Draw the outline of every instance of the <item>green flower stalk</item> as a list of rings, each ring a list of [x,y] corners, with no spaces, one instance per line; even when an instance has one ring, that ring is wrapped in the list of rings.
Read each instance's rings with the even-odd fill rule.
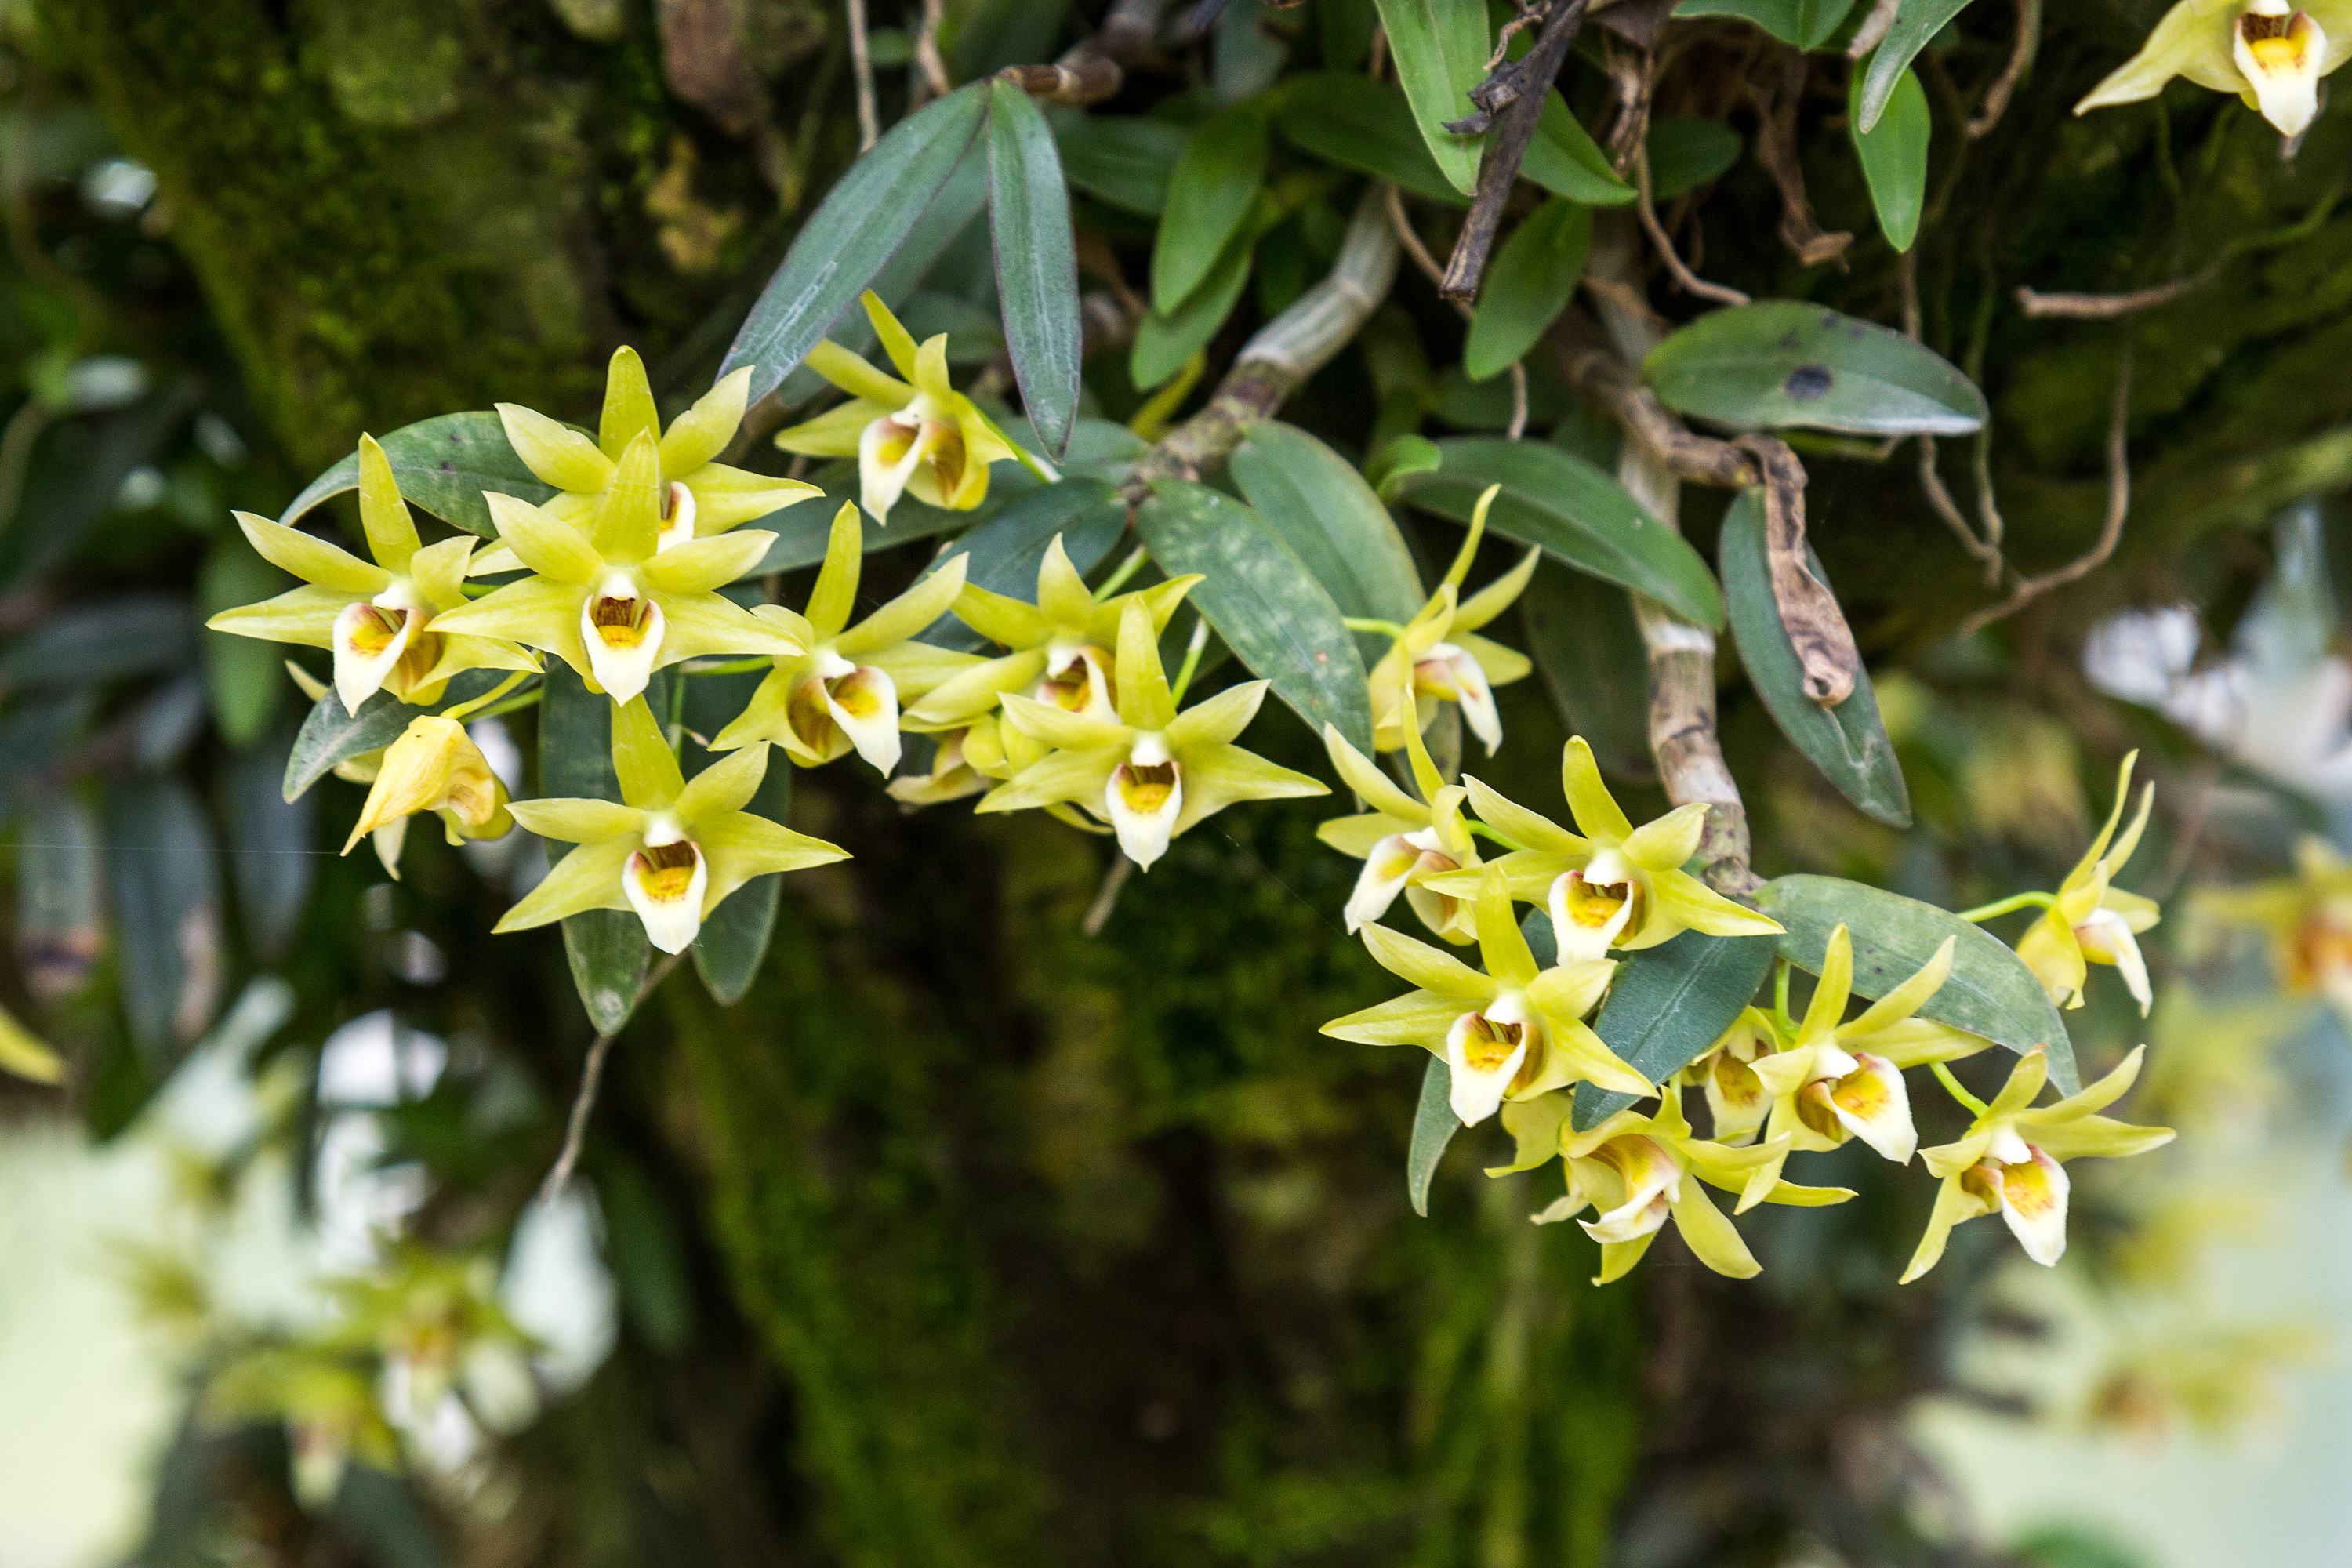
[[[985,814],[1063,805],[1078,806],[1110,826],[1126,855],[1146,872],[1163,854],[1172,838],[1230,805],[1249,800],[1328,795],[1322,782],[1275,764],[1233,743],[1263,705],[1267,681],[1242,682],[1180,713],[1159,653],[1153,614],[1139,600],[1130,599],[1123,611],[1117,644],[1115,717],[1105,719],[1009,692],[1002,699],[1007,725],[1054,750],[987,794],[974,809]]]
[[[858,458],[863,508],[883,524],[902,493],[947,510],[971,510],[986,498],[991,463],[1021,457],[1019,450],[968,397],[953,390],[947,365],[945,334],[936,335],[919,346],[877,295],[867,289],[861,302],[898,376],[894,377],[831,341],[821,341],[806,358],[807,367],[849,395],[851,400],[773,437],[783,451],[815,457]]]
[[[824,493],[814,484],[755,473],[715,461],[736,435],[744,414],[751,369],[747,365],[725,376],[664,431],[642,360],[634,349],[624,345],[612,356],[598,430],[593,441],[570,426],[519,405],[496,405],[509,443],[527,468],[559,492],[541,505],[548,513],[584,530],[591,528],[631,446],[641,435],[655,440],[657,460],[655,482],[659,500],[658,547],[662,549],[719,534]],[[519,563],[492,553],[476,563],[476,574],[515,568]]]
[[[2098,1114],[2127,1092],[2138,1075],[2146,1051],[2141,1046],[2105,1078],[2072,1097],[2039,1109],[2032,1107],[2047,1080],[2047,1055],[2039,1048],[2021,1057],[1999,1096],[1978,1114],[1962,1139],[1925,1152],[1924,1163],[1942,1183],[1925,1234],[1901,1280],[1906,1284],[1931,1270],[1945,1253],[1951,1229],[1968,1220],[1998,1212],[2031,1258],[2047,1267],[2064,1254],[2070,1182],[2063,1162],[2087,1157],[2129,1157],[2163,1146],[2176,1135],[2171,1129],[2135,1126]]]
[[[1750,1069],[1771,1101],[1763,1137],[1780,1152],[1752,1172],[1737,1213],[1768,1200],[1789,1152],[1825,1152],[1857,1137],[1882,1157],[1897,1164],[1907,1164],[1918,1144],[1903,1069],[1971,1056],[1990,1043],[1979,1037],[1914,1016],[1948,979],[1957,941],[1948,937],[1928,963],[1852,1020],[1843,1018],[1852,995],[1853,968],[1851,935],[1842,923],[1832,933],[1813,996],[1790,1044],[1753,1060]]]
[[[612,729],[613,757],[624,801],[562,798],[513,802],[513,816],[535,835],[577,844],[496,926],[497,932],[530,929],[595,909],[630,910],[637,913],[652,943],[667,953],[683,952],[712,910],[747,882],[764,874],[791,871],[846,858],[846,851],[744,810],[763,779],[769,752],[763,744],[736,752],[688,781],[642,697],[614,708]]]
[[[1563,793],[1580,833],[1571,833],[1473,778],[1465,779],[1471,807],[1478,818],[1517,848],[1493,862],[1503,870],[1513,899],[1549,905],[1561,956],[1598,958],[1613,947],[1636,950],[1658,945],[1685,929],[1726,936],[1770,935],[1782,931],[1778,922],[1709,889],[1682,868],[1696,852],[1706,824],[1706,805],[1691,802],[1636,829],[1606,787],[1587,742],[1573,736],[1563,752]],[[1429,886],[1459,897],[1476,891],[1475,873],[1434,877]]]
[[[1376,751],[1390,752],[1404,746],[1406,735],[1425,729],[1444,701],[1458,704],[1465,721],[1491,756],[1500,746],[1503,731],[1492,689],[1523,679],[1533,668],[1526,656],[1476,634],[1520,597],[1541,555],[1532,549],[1517,566],[1465,600],[1458,595],[1484,533],[1486,517],[1500,487],[1492,485],[1479,498],[1465,542],[1437,590],[1397,635],[1369,676]]]
[[[744,529],[659,548],[659,458],[652,434],[642,431],[631,440],[585,531],[540,507],[498,493],[486,496],[500,539],[532,574],[448,615],[446,626],[468,634],[500,637],[553,653],[577,670],[591,688],[623,704],[643,692],[655,671],[688,658],[716,655],[792,655],[803,646],[787,627],[755,616],[716,591],[755,569],[774,538],[769,531]]]
[[[1382,919],[1401,892],[1430,932],[1459,946],[1477,940],[1470,900],[1430,888],[1431,879],[1481,865],[1475,839],[1463,816],[1466,793],[1461,786],[1444,784],[1416,729],[1407,732],[1407,748],[1420,799],[1405,791],[1327,723],[1323,739],[1336,771],[1370,810],[1321,823],[1316,835],[1325,845],[1366,862],[1343,912],[1349,934]]]
[[[1477,1125],[1510,1100],[1531,1100],[1579,1081],[1591,1081],[1604,1089],[1646,1096],[1654,1091],[1648,1080],[1610,1049],[1582,1019],[1599,1004],[1615,970],[1612,961],[1578,959],[1539,970],[1518,925],[1500,873],[1488,867],[1475,901],[1475,926],[1485,973],[1439,949],[1371,923],[1359,932],[1373,960],[1416,988],[1401,997],[1325,1024],[1322,1034],[1358,1044],[1419,1046],[1448,1063],[1450,1106],[1464,1125]]]
[[[223,611],[206,622],[210,630],[328,649],[332,656],[332,689],[352,714],[380,689],[406,702],[422,706],[437,700],[452,676],[472,668],[537,671],[540,662],[507,637],[447,620],[467,605],[463,589],[475,541],[461,536],[425,547],[383,451],[372,437],[362,436],[358,451],[360,511],[372,560],[363,560],[322,539],[250,513],[234,514],[249,542],[267,561],[303,580],[304,585],[261,603]]]
[[[779,605],[761,605],[754,613],[803,642],[804,651],[779,657],[745,709],[710,743],[718,751],[761,742],[775,743],[799,766],[815,767],[854,750],[887,777],[897,768],[901,753],[901,702],[924,695],[950,677],[982,662],[977,657],[914,641],[914,636],[940,617],[964,589],[969,556],[959,552],[862,621],[851,624],[863,563],[862,523],[857,505],[845,502],[834,520],[825,557],[803,616]]]
[[[2111,887],[2111,881],[2134,854],[2151,815],[2154,784],[2145,786],[2138,811],[2131,824],[2117,835],[2127,800],[2136,752],[2121,763],[2116,801],[2105,824],[2054,895],[2053,902],[2017,944],[2018,955],[2038,977],[2053,1002],[2073,1009],[2083,1005],[2089,963],[2116,966],[2145,1017],[2153,1005],[2152,986],[2136,936],[2158,923],[2161,910],[2154,900]]]
[[[2075,112],[2151,99],[2177,76],[2206,88],[2238,96],[2287,138],[2302,134],[2317,112],[2319,82],[2352,58],[2352,0],[2181,0],[2162,16],[2139,53],[2103,80],[2076,106]]]

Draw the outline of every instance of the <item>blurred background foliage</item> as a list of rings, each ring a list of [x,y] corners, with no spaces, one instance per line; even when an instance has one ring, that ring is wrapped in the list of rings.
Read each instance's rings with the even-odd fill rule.
[[[2041,1418],[2157,1428],[2237,1419],[2312,1348],[2297,1324],[2152,1326],[2070,1405],[2041,1381],[1992,1392],[1961,1349],[2035,1339],[2053,1317],[2000,1298],[1996,1236],[1963,1234],[1930,1284],[1895,1289],[1927,1193],[1873,1181],[1844,1208],[1759,1216],[1759,1282],[1736,1287],[1675,1262],[1596,1292],[1591,1244],[1459,1153],[1417,1222],[1400,1183],[1412,1076],[1314,1032],[1362,998],[1373,973],[1335,923],[1352,869],[1313,846],[1314,808],[1262,807],[1186,841],[1087,938],[1103,852],[1049,822],[901,815],[865,782],[809,781],[794,816],[858,858],[796,879],[751,994],[722,1009],[681,975],[623,1037],[577,1187],[535,1205],[589,1039],[554,936],[482,940],[535,849],[416,842],[395,885],[278,789],[298,710],[272,647],[196,633],[203,616],[275,585],[229,525],[232,506],[268,513],[366,430],[504,399],[586,418],[611,345],[641,344],[669,410],[697,391],[799,218],[857,146],[843,13],[816,0],[12,0],[1,36],[0,760],[15,966],[1,1000],[67,1057],[61,1090],[0,1079],[0,1141],[68,1165],[95,1140],[110,1172],[54,1211],[134,1296],[172,1373],[151,1490],[132,1523],[72,1548],[146,1563],[2133,1563],[2092,1532],[1993,1542],[1952,1503],[1909,1422],[1931,1394]],[[2098,527],[2110,390],[2128,341],[2135,510],[2113,564],[1988,637],[1947,636],[1987,590],[1919,495],[1913,455],[1816,443],[1814,537],[1873,663],[1916,813],[1907,831],[1867,822],[1801,765],[1736,680],[1724,722],[1769,867],[1836,871],[1956,906],[2056,879],[2080,851],[2125,749],[2153,756],[2163,805],[2133,884],[2156,895],[2276,871],[2298,832],[2342,833],[2345,684],[2331,581],[2352,565],[2321,496],[2352,475],[2340,198],[2352,120],[2325,116],[2291,163],[2252,117],[2210,95],[2076,122],[2065,108],[2144,32],[2157,6],[2098,0],[2049,18],[2040,58],[1996,133],[1939,161],[1916,269],[1924,335],[1980,378],[1997,415],[1980,464],[1946,455],[1964,502],[1987,473],[2029,568],[2072,559]],[[2332,1026],[2274,994],[2258,948],[2183,918],[2157,933],[2169,977],[2148,1096],[2188,1133],[2163,1170],[2078,1188],[2076,1286],[2105,1317],[2135,1294],[2190,1302],[2210,1240],[2270,1196],[2256,1157],[2285,1128],[2339,1137]],[[1707,275],[1897,321],[1904,268],[1873,234],[1837,269],[1800,266],[1755,146],[1758,36],[1728,23],[1690,29],[1658,102],[1698,172],[1663,216]],[[1513,689],[1497,785],[1536,798],[1570,718],[1638,795],[1650,772],[1621,611],[1551,565],[1508,637],[1562,679]],[[1463,375],[1456,319],[1418,279],[1286,416],[1360,457],[1402,431],[1499,431],[1508,389]],[[1365,5],[1233,4],[1132,90],[1170,124],[1346,48]],[[1320,274],[1348,209],[1328,167],[1296,172],[1221,347]],[[964,0],[940,37],[956,78],[1054,56],[1097,7]],[[1797,105],[1812,199],[1832,226],[1869,226],[1831,76]],[[2198,291],[2126,323],[2037,321],[2007,306],[2017,286],[2119,290],[2210,270]],[[947,237],[909,318],[991,321],[985,225]],[[1975,12],[1923,65],[1948,112],[2006,58],[2010,21]],[[1533,432],[1605,461],[1612,439],[1542,358],[1528,361]],[[1139,280],[1152,220],[1087,195],[1080,226]],[[895,109],[923,8],[876,0],[872,54]],[[2116,987],[2075,1017],[2086,1068],[2104,1068],[2141,1034]],[[1101,414],[1136,413],[1121,353],[1089,365]],[[904,551],[876,563],[877,598],[919,567]],[[1598,106],[1608,79],[1589,51],[1571,96]]]

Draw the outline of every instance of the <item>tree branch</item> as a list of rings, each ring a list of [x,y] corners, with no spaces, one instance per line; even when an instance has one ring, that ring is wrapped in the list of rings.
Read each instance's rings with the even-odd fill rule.
[[[1475,298],[1507,205],[1555,78],[1580,26],[1589,0],[1551,0],[1550,11],[1534,46],[1517,66],[1501,68],[1472,92],[1481,112],[1454,125],[1465,127],[1483,118],[1493,124],[1471,210],[1457,240],[1439,289],[1447,299],[1465,303]]]

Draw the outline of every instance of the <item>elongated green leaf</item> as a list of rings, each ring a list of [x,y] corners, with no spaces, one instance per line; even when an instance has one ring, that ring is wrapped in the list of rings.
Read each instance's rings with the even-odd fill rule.
[[[1447,182],[1465,196],[1475,192],[1484,138],[1458,135],[1445,126],[1475,111],[1467,91],[1483,79],[1490,46],[1486,0],[1378,0],[1378,9],[1401,81],[1424,142]]]
[[[174,780],[136,780],[107,787],[103,807],[108,890],[119,947],[120,989],[131,1034],[151,1068],[164,1066],[205,1030],[218,1001],[224,955],[220,893],[212,828],[200,805],[186,786]]]
[[[0,687],[13,692],[79,687],[124,679],[160,676],[188,668],[197,650],[196,624],[190,601],[173,594],[139,592],[84,603],[46,615],[0,654]]]
[[[782,883],[781,874],[754,877],[713,910],[704,922],[691,951],[694,965],[714,1000],[731,1006],[748,992],[766,954],[774,928]],[[743,710],[763,678],[763,670],[694,677],[686,685],[683,718],[688,730],[703,736],[712,735]],[[768,769],[747,810],[782,824],[789,816],[793,773],[781,751],[771,751]],[[690,778],[719,758],[688,740],[683,749],[682,766]]]
[[[1643,375],[1662,401],[1679,412],[1738,427],[1801,426],[1863,434],[1966,434],[1980,427],[1987,415],[1983,395],[1955,366],[1905,334],[1802,301],[1773,300],[1710,311],[1668,336],[1645,360]]]
[[[985,84],[973,82],[919,110],[895,127],[839,179],[803,227],[740,329],[721,368],[722,374],[746,363],[755,366],[749,395],[756,400],[779,385],[887,262],[970,147],[979,131],[988,101]]]
[[[1130,353],[1130,377],[1139,391],[1154,388],[1175,375],[1194,353],[1205,347],[1231,316],[1248,280],[1258,224],[1255,217],[1232,237],[1207,278],[1168,314],[1153,309],[1140,321]]]
[[[1675,115],[1660,117],[1652,122],[1646,140],[1654,200],[1664,203],[1717,178],[1737,163],[1744,144],[1738,132],[1722,121],[1697,117]]]
[[[1136,525],[1160,568],[1171,574],[1203,574],[1189,599],[1250,671],[1272,682],[1273,689],[1319,735],[1328,722],[1360,750],[1370,751],[1370,720],[1365,668],[1337,605],[1289,545],[1248,508],[1216,490],[1186,481],[1164,481],[1137,513]]]
[[[610,755],[611,699],[590,692],[569,666],[551,658],[541,709],[540,788],[545,797],[621,798]],[[639,919],[630,910],[593,910],[562,921],[563,942],[575,986],[593,1026],[606,1035],[619,1029],[637,1005],[650,963],[650,946]],[[663,672],[648,689],[646,698],[656,714],[667,714],[674,672]],[[551,845],[551,857],[561,856],[563,847]]]
[[[1214,114],[1192,132],[1171,173],[1164,213],[1157,231],[1151,269],[1151,301],[1156,313],[1169,315],[1208,280],[1230,245],[1249,221],[1264,184],[1268,153],[1266,121],[1262,105],[1253,102],[1234,105]]]
[[[1152,217],[1164,211],[1172,170],[1188,139],[1184,128],[1171,122],[1149,117],[1093,115],[1058,107],[1047,111],[1069,185],[1109,205]]]
[[[1008,347],[1025,407],[1041,438],[1056,458],[1064,452],[1073,428],[1080,389],[1082,350],[1075,251],[1068,197],[1054,141],[1042,115],[1025,92],[1000,79],[992,85],[989,137],[992,227],[1001,308]]]
[[[1415,1213],[1426,1218],[1430,1187],[1441,1158],[1461,1126],[1450,1104],[1450,1071],[1444,1060],[1432,1055],[1424,1075],[1415,1115],[1407,1163],[1407,1191]]]
[[[1398,494],[1412,504],[1466,523],[1480,494],[1490,483],[1503,486],[1487,522],[1493,532],[1543,550],[1574,569],[1649,595],[1686,618],[1712,627],[1722,625],[1722,604],[1711,573],[1691,545],[1646,512],[1633,498],[1598,468],[1559,448],[1537,442],[1466,437],[1439,443],[1444,465],[1434,472],[1412,475],[1400,482]]]
[[[16,912],[15,950],[23,987],[37,998],[51,1000],[71,996],[85,984],[103,952],[103,837],[95,815],[80,797],[49,778],[29,786],[20,809],[23,830],[15,849]]]
[[[1255,425],[1230,461],[1230,470],[1252,510],[1291,547],[1345,616],[1402,622],[1411,618],[1425,598],[1409,547],[1379,498],[1348,461],[1314,437],[1289,425],[1268,421]]]
[[[1104,559],[1126,531],[1125,508],[1116,489],[1106,480],[1073,476],[1022,498],[958,540],[925,574],[957,553],[966,557],[968,583],[1024,601],[1034,601],[1038,571],[1055,537],[1061,537],[1065,552],[1080,574],[1089,572]],[[949,614],[919,634],[920,640],[940,647],[975,651],[988,646],[984,638]]]
[[[1521,174],[1552,194],[1591,205],[1612,205],[1633,202],[1638,192],[1618,174],[1606,155],[1555,89],[1548,97],[1534,137],[1523,160]]]
[[[1759,890],[1757,904],[1788,929],[1777,941],[1781,955],[1810,973],[1819,973],[1832,931],[1843,922],[1853,941],[1855,993],[1878,998],[1927,964],[1948,936],[1957,941],[1953,966],[1948,980],[1920,1010],[1923,1016],[1979,1035],[2020,1053],[2046,1046],[2052,1079],[2066,1094],[2080,1089],[2077,1068],[2063,1021],[2032,973],[2010,948],[1988,932],[1948,911],[1891,892],[1832,877],[1797,874],[1775,879]]]
[[[1468,199],[1447,180],[1418,134],[1410,108],[1400,89],[1353,73],[1322,72],[1301,75],[1283,84],[1276,122],[1284,136],[1303,151],[1340,166],[1388,181],[1416,196],[1465,206]]]
[[[1673,14],[1680,19],[1716,16],[1736,17],[1750,21],[1784,44],[1806,50],[1820,48],[1838,29],[1853,7],[1855,0],[1682,0]]]
[[[233,756],[220,776],[217,800],[236,851],[228,860],[241,922],[249,947],[265,961],[280,956],[297,934],[319,866],[314,850],[316,797],[288,801],[279,787],[292,742],[291,724]]]
[[[1777,944],[1769,937],[1722,937],[1687,930],[1662,945],[1624,954],[1593,1027],[1606,1045],[1654,1083],[1660,1083],[1711,1047],[1754,998],[1772,967]],[[1634,1102],[1634,1096],[1603,1090],[1590,1082],[1578,1085],[1572,1124],[1582,1131]]]
[[[470,670],[452,678],[440,702],[431,707],[411,707],[381,690],[362,702],[356,715],[346,711],[340,698],[331,689],[316,700],[303,721],[287,757],[282,784],[283,798],[290,802],[299,797],[343,761],[391,745],[413,718],[477,698],[507,677],[503,671]]]
[[[1874,132],[1895,95],[1902,77],[1920,51],[1969,4],[1971,0],[1904,0],[1892,25],[1871,57],[1862,75],[1858,129],[1864,133]]]
[[[1882,231],[1898,252],[1908,250],[1915,238],[1924,206],[1933,121],[1926,95],[1915,74],[1906,68],[1900,76],[1885,113],[1870,132],[1861,130],[1860,99],[1863,78],[1858,72],[1851,80],[1849,118],[1857,152]]]
[[[1580,278],[1592,231],[1591,208],[1555,196],[1521,222],[1501,246],[1485,279],[1468,331],[1464,358],[1465,371],[1475,381],[1501,374],[1531,350],[1568,305]]]
[[[1762,505],[1758,492],[1742,492],[1727,513],[1718,542],[1718,557],[1728,615],[1742,662],[1760,700],[1784,734],[1848,800],[1874,819],[1898,827],[1910,825],[1907,788],[1892,744],[1885,731],[1867,671],[1857,670],[1855,689],[1844,701],[1828,708],[1806,696],[1802,664],[1784,626],[1771,585]],[[1827,577],[1809,548],[1811,570],[1826,584]]]
[[[1656,773],[1647,738],[1648,660],[1627,593],[1618,586],[1547,560],[1538,567],[1519,604],[1527,631],[1526,651],[1534,661],[1568,731],[1586,738],[1604,771],[1617,777],[1648,779]]]
[[[463,530],[486,537],[495,534],[483,492],[505,493],[533,503],[544,501],[554,493],[553,488],[538,479],[513,452],[494,411],[471,411],[435,416],[378,437],[404,497],[412,504]],[[331,467],[301,489],[278,520],[290,527],[324,500],[358,488],[356,453]]]

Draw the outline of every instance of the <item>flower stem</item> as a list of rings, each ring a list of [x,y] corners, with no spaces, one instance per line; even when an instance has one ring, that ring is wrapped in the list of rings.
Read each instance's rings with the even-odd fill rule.
[[[1402,638],[1404,635],[1404,626],[1393,621],[1366,617],[1344,617],[1344,625],[1352,632],[1386,636],[1394,638]]]
[[[529,672],[519,671],[509,675],[496,686],[476,698],[443,710],[440,717],[460,721],[487,708],[511,691],[527,679]]]
[[[2054,907],[2056,900],[2053,894],[2029,890],[1960,912],[1958,917],[1972,923],[1979,923],[2030,906],[2050,909]]]
[[[690,677],[742,673],[772,668],[775,659],[770,655],[757,655],[730,660],[712,662],[692,662],[685,666],[684,674]]]
[[[1945,1063],[1937,1061],[1930,1064],[1932,1071],[1953,1099],[1980,1119],[1989,1113],[1988,1104],[1966,1090]]]
[[[1774,983],[1774,1002],[1777,1019],[1784,1031],[1793,1033],[1794,1024],[1790,1009],[1790,997],[1793,968],[1783,959],[1775,959],[1776,970]]]
[[[1189,685],[1196,671],[1207,639],[1209,627],[1205,618],[1196,617],[1194,628],[1188,644],[1186,654],[1171,689],[1171,702],[1181,708]]]
[[[1517,851],[1524,850],[1527,847],[1517,842],[1483,822],[1465,817],[1463,825],[1474,835],[1486,838],[1511,850]]]
[[[538,705],[543,695],[543,687],[534,687],[480,712],[475,716],[481,719],[494,718]]]
[[[1117,594],[1145,563],[1150,558],[1147,548],[1139,545],[1127,556],[1094,593],[1095,599],[1098,603]]]

